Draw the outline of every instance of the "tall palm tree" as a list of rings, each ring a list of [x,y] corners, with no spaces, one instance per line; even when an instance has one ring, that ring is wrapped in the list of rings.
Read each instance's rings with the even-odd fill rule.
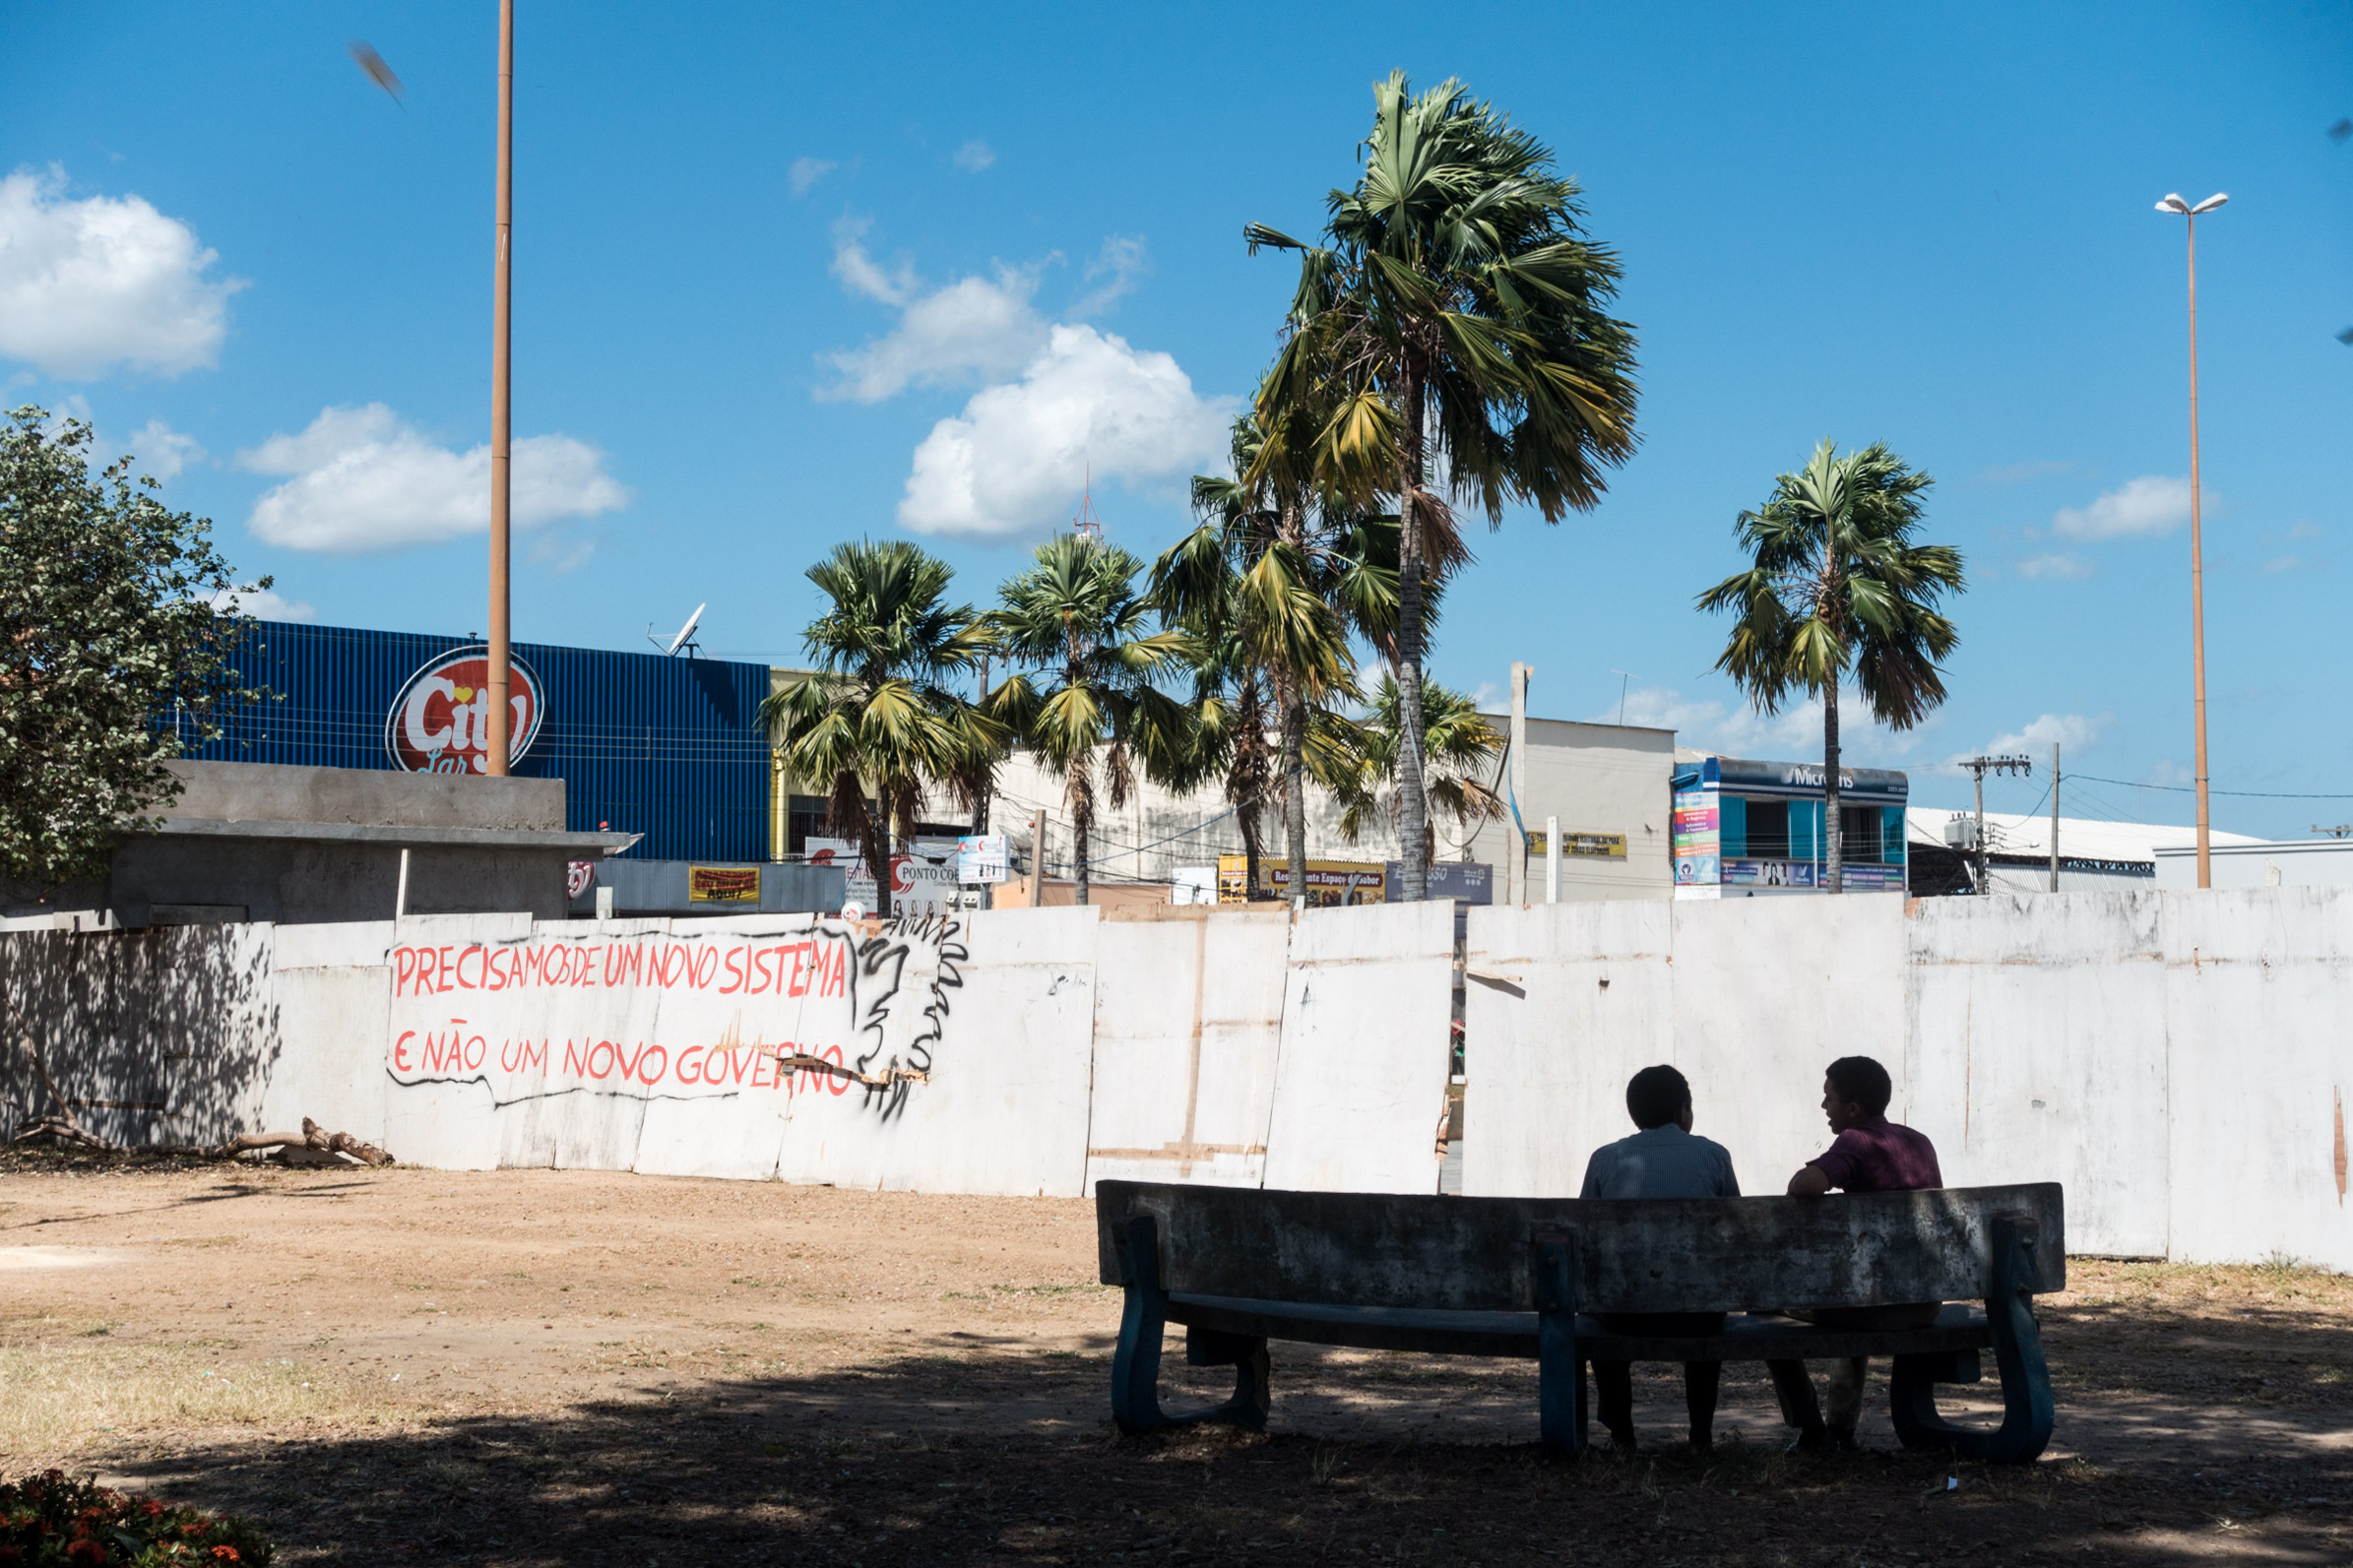
[[[1002,725],[974,710],[949,684],[977,666],[989,644],[971,606],[944,603],[953,568],[911,543],[862,540],[842,543],[805,574],[830,599],[830,608],[806,629],[804,643],[818,669],[789,680],[763,707],[788,772],[827,789],[829,831],[854,835],[877,890],[875,914],[890,913],[892,841],[911,839],[925,787],[971,777],[980,756],[1001,756],[1006,736]]]
[[[1310,747],[1310,768],[1333,789],[1343,807],[1340,830],[1353,843],[1383,814],[1398,820],[1410,776],[1405,760],[1415,754],[1425,760],[1420,784],[1430,806],[1467,831],[1503,816],[1503,806],[1490,780],[1507,741],[1466,697],[1432,681],[1426,687],[1420,746],[1406,746],[1401,686],[1394,678],[1384,677],[1366,716],[1354,720],[1334,714],[1318,715]],[[1427,860],[1434,851],[1434,823],[1427,816],[1421,852]],[[1414,856],[1401,850],[1401,862],[1411,865]]]
[[[1252,893],[1260,887],[1257,810],[1280,778],[1292,888],[1305,887],[1304,754],[1309,710],[1357,695],[1350,632],[1384,637],[1394,626],[1394,567],[1375,560],[1379,533],[1372,521],[1348,514],[1315,493],[1315,476],[1304,466],[1279,458],[1253,412],[1243,414],[1233,426],[1232,461],[1238,478],[1196,475],[1191,494],[1201,525],[1163,554],[1152,569],[1152,597],[1164,616],[1192,637],[1201,653],[1196,707],[1202,721],[1197,737],[1227,764],[1226,790],[1240,817]],[[1265,720],[1270,705],[1279,727],[1280,765],[1265,755]]]
[[[1634,330],[1607,313],[1621,274],[1614,252],[1582,237],[1577,183],[1554,173],[1552,151],[1451,79],[1417,96],[1400,71],[1374,88],[1377,113],[1357,186],[1329,193],[1325,246],[1311,246],[1260,223],[1245,227],[1247,243],[1303,252],[1302,274],[1284,348],[1259,397],[1270,426],[1288,406],[1328,404],[1322,440],[1359,462],[1379,445],[1393,446],[1400,533],[1397,678],[1408,739],[1420,733],[1431,538],[1453,529],[1446,503],[1424,486],[1431,462],[1442,462],[1452,495],[1480,506],[1496,526],[1508,501],[1534,504],[1549,523],[1599,503],[1606,470],[1626,460],[1634,449]],[[1404,898],[1423,898],[1427,805],[1417,769],[1403,774]],[[1333,400],[1314,384],[1337,365],[1348,394]]]
[[[1037,548],[1033,566],[1000,586],[1001,605],[985,618],[992,641],[1019,668],[991,693],[985,712],[1013,731],[1063,784],[1074,831],[1076,903],[1089,902],[1091,832],[1100,790],[1114,810],[1126,803],[1138,764],[1156,781],[1190,784],[1198,775],[1186,707],[1154,684],[1156,677],[1180,670],[1195,651],[1191,640],[1180,631],[1146,632],[1153,609],[1135,583],[1144,563],[1120,547],[1076,533],[1054,536]]]
[[[1899,731],[1917,724],[1946,697],[1940,664],[1957,644],[1957,630],[1936,607],[1942,594],[1965,591],[1962,556],[1950,546],[1914,543],[1933,477],[1913,470],[1881,442],[1840,457],[1825,439],[1803,470],[1779,475],[1763,507],[1738,516],[1735,533],[1753,564],[1698,596],[1699,607],[1738,615],[1717,668],[1729,673],[1768,715],[1796,692],[1817,694],[1824,704],[1825,857],[1829,892],[1843,892],[1843,838],[1840,819],[1840,682],[1851,666],[1869,716]]]

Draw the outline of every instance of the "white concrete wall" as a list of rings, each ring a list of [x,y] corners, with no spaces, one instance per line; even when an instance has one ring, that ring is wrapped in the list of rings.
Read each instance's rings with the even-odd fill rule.
[[[1440,1129],[1446,1116],[1453,941],[1451,902],[1306,909],[1294,926],[1265,1168],[1266,1186],[1294,1190],[1435,1193],[1440,1169]]]
[[[1931,1136],[1949,1185],[2055,1179],[2067,1186],[2068,1241],[2074,1251],[2250,1262],[2277,1253],[2353,1270],[2353,1219],[2345,1189],[2344,1100],[2353,1098],[2353,891],[2287,889],[2210,894],[2135,893],[1913,901],[1868,898],[1671,904],[1651,919],[1635,907],[1473,909],[1468,927],[1464,1188],[1470,1194],[1574,1194],[1591,1148],[1627,1133],[1622,1085],[1638,1066],[1670,1061],[1693,1082],[1696,1129],[1729,1147],[1746,1192],[1773,1192],[1829,1139],[1818,1106],[1822,1066],[1840,1054],[1871,1054],[1889,1066],[1897,1092],[1889,1113]]]

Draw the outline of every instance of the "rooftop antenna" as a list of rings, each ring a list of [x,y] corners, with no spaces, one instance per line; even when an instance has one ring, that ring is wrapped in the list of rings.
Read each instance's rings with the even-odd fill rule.
[[[1091,460],[1086,468],[1086,487],[1082,494],[1082,506],[1072,525],[1073,532],[1099,544],[1104,540],[1105,533],[1103,524],[1091,501]]]
[[[650,622],[647,631],[648,640],[663,651],[664,657],[673,657],[683,648],[691,659],[699,653],[699,644],[689,641],[707,607],[707,602],[699,604],[673,638],[666,646],[653,634]]]
[[[1627,688],[1630,683],[1631,673],[1614,667],[1611,672],[1621,673],[1622,677],[1622,692],[1618,722],[1619,726],[1623,727]]]

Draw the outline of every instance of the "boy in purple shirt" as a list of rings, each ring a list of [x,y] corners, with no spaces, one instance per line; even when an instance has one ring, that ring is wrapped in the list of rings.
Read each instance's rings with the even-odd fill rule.
[[[1822,1107],[1835,1137],[1829,1149],[1800,1168],[1787,1185],[1790,1197],[1820,1197],[1835,1189],[1854,1193],[1940,1188],[1940,1169],[1931,1141],[1916,1130],[1887,1120],[1884,1113],[1893,1091],[1885,1068],[1870,1057],[1852,1056],[1833,1061],[1826,1070]],[[1831,1362],[1826,1424],[1816,1409],[1804,1361],[1769,1362],[1787,1422],[1801,1429],[1801,1446],[1852,1446],[1861,1409],[1868,1359],[1856,1356]],[[1859,1329],[1923,1327],[1934,1321],[1942,1303],[1915,1303],[1877,1307],[1824,1310],[1801,1315],[1819,1325]]]

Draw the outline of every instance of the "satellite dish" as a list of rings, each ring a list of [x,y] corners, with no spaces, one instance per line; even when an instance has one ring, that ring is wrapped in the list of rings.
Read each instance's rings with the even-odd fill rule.
[[[674,657],[682,647],[692,650],[696,646],[689,641],[707,607],[707,602],[699,604],[673,638],[666,646],[654,637],[649,626],[648,639],[661,649],[665,657]]]

